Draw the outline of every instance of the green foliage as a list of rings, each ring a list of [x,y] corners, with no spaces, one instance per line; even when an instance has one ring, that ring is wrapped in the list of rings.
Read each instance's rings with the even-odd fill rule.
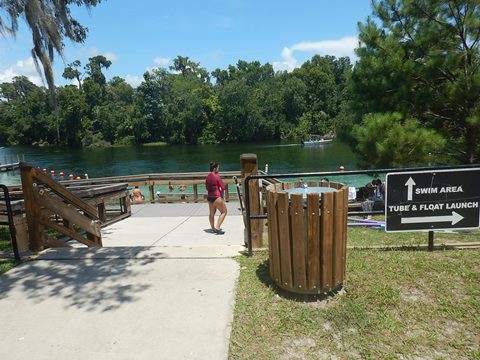
[[[61,54],[64,46],[64,37],[81,44],[86,38],[88,28],[83,27],[77,20],[72,17],[70,7],[72,3],[78,6],[85,6],[89,8],[98,4],[102,0],[80,0],[70,1],[36,0],[22,1],[18,0],[0,1],[0,7],[3,11],[0,14],[0,32],[3,36],[4,33],[15,35],[18,30],[18,19],[23,18],[31,31],[33,44],[32,54],[35,62],[42,64],[44,72],[50,91],[53,94],[55,90],[53,73],[51,67],[55,51]],[[10,26],[6,25],[10,22]]]
[[[474,163],[480,155],[479,146],[480,128],[475,120],[480,102],[480,5],[477,0],[454,1],[429,0],[425,1],[403,0],[382,0],[374,2],[374,15],[379,21],[369,19],[364,23],[359,25],[361,45],[356,51],[359,58],[351,78],[351,107],[358,123],[365,113],[401,112],[417,119],[423,127],[438,130],[448,141],[445,151],[450,157],[449,162]]]
[[[65,78],[75,81],[78,86],[70,85],[57,88],[58,108],[54,112],[48,102],[46,91],[23,78],[18,78],[14,82],[0,84],[0,128],[5,129],[0,137],[1,142],[13,144],[53,144],[88,147],[160,142],[196,144],[277,140],[284,139],[297,140],[311,133],[335,132],[333,120],[337,117],[344,101],[343,96],[351,66],[348,59],[315,56],[301,68],[291,73],[281,72],[275,73],[271,65],[241,60],[224,70],[217,69],[212,74],[216,83],[210,82],[210,74],[196,62],[181,56],[175,58],[170,71],[162,68],[153,69],[144,73],[144,80],[136,90],[119,77],[114,77],[107,82],[102,71],[112,64],[102,56],[95,56],[83,68],[79,59],[67,65],[63,74]]]
[[[434,159],[433,154],[440,152],[446,143],[445,139],[433,130],[422,128],[418,120],[410,118],[404,118],[400,113],[387,113],[385,114],[369,114],[365,115],[362,123],[354,128],[354,135],[358,141],[357,150],[361,157],[363,168],[374,168],[401,167],[407,165],[426,165]]]
[[[103,135],[100,133],[94,133],[90,130],[86,130],[82,140],[82,146],[86,148],[100,148],[109,147],[112,145],[111,144],[103,139]]]

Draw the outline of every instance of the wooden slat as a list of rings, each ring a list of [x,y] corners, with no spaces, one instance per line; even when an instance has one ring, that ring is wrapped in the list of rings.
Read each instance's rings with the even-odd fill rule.
[[[322,221],[321,230],[321,285],[322,289],[327,290],[332,288],[332,278],[333,274],[332,270],[333,244],[333,192],[328,192],[326,193],[322,193],[321,202],[321,223]]]
[[[298,289],[305,290],[307,289],[306,258],[306,249],[304,220],[303,199],[302,194],[291,194],[290,199],[291,208],[290,212],[291,224],[292,257],[293,261],[293,286]]]
[[[268,191],[268,223],[269,245],[269,265],[271,278],[277,283],[280,283],[281,279],[280,262],[279,228],[277,210],[277,196],[276,192],[272,191]]]
[[[345,231],[344,232],[342,257],[343,263],[342,277],[343,281],[345,281],[346,269],[346,265],[347,257],[346,259],[347,243],[347,238],[348,230],[347,232],[348,220],[348,212],[349,208],[348,199],[348,186],[343,187],[344,203],[344,212],[343,216],[344,226]]]
[[[71,230],[60,225],[52,222],[47,219],[39,218],[39,223],[63,234],[88,246],[89,247],[102,247],[97,243],[92,241]]]
[[[49,236],[44,233],[43,234],[43,240],[46,246],[47,245],[49,247],[71,247],[71,246],[62,241],[55,238]]]
[[[106,207],[104,202],[101,203],[97,205],[99,206],[97,207],[100,221],[105,222],[106,222],[107,218],[106,211]]]
[[[29,233],[29,246],[32,251],[38,251],[42,250],[43,246],[42,241],[41,230],[39,224],[37,220],[38,216],[39,208],[34,198],[33,191],[34,191],[33,184],[32,168],[25,168],[21,167],[21,177],[22,183],[25,202],[25,208],[28,225]]]
[[[319,206],[319,193],[313,193],[311,194],[307,194],[307,235],[307,272],[308,290],[319,290],[320,282],[320,239]]]
[[[277,205],[279,228],[279,236],[281,267],[281,285],[292,288],[293,283],[292,264],[292,260],[290,237],[289,210],[289,203],[288,194],[284,192],[277,193],[278,199]]]
[[[259,215],[263,214],[263,207],[260,206],[260,195],[259,180],[253,180],[249,182],[250,189],[249,194],[250,207],[251,215]],[[252,239],[252,244],[253,248],[259,248],[263,247],[263,237],[264,219],[251,219]]]
[[[89,199],[86,200],[87,203],[96,206],[101,203],[105,203],[111,200],[116,199],[128,198],[128,191],[123,190],[125,191],[121,191],[113,193],[107,194]]]
[[[319,182],[320,186],[323,187],[330,187],[330,185],[331,183],[326,181],[323,181]]]
[[[343,281],[343,263],[344,265],[343,256],[343,242],[345,229],[344,228],[344,192],[341,190],[334,192],[334,202],[333,221],[334,225],[333,248],[333,287],[339,286]]]
[[[73,206],[69,204],[66,204],[59,200],[55,198],[51,195],[42,189],[43,190],[34,190],[33,193],[34,198],[40,206],[44,206],[55,213],[59,215],[64,219],[77,225],[83,229],[97,236],[101,236],[99,228],[94,221],[79,213],[77,209]]]
[[[111,184],[100,186],[96,186],[92,188],[92,185],[89,185],[88,188],[80,189],[85,186],[71,186],[67,188],[71,192],[81,198],[88,197],[92,197],[110,193],[114,192],[125,191],[128,185],[127,183],[121,183],[119,184]]]
[[[307,184],[309,187],[315,187],[319,186],[319,182],[313,181],[308,181]]]
[[[25,206],[24,204],[24,200],[15,200],[10,202],[12,212],[19,212],[24,211]],[[4,201],[0,201],[0,212],[5,212],[7,211],[6,206],[6,202]]]
[[[69,191],[62,185],[53,180],[31,165],[26,164],[22,163],[22,167],[26,169],[30,169],[32,176],[33,181],[38,179],[41,183],[46,185],[62,198],[68,202],[72,204],[93,218],[98,219],[98,216],[95,208],[85,202],[77,196],[73,194]]]

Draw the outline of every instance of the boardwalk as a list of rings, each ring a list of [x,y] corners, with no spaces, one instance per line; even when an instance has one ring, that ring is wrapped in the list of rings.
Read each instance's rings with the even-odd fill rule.
[[[231,214],[224,223],[225,235],[215,235],[209,231],[205,204],[138,205],[133,207],[133,216],[103,229],[104,249],[80,248],[46,251],[35,261],[22,264],[2,276],[0,285],[0,322],[4,330],[0,339],[0,358],[19,359],[28,358],[45,359],[226,359],[239,265],[231,257],[243,250],[243,221],[237,209],[239,204],[229,204]]]

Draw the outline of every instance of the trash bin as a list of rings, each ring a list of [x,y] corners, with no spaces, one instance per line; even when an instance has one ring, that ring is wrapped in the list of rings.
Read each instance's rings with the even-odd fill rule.
[[[308,188],[294,188],[294,183],[286,183],[274,184],[267,187],[268,208],[269,271],[272,279],[281,288],[292,292],[306,294],[317,294],[340,289],[345,279],[346,242],[347,234],[348,196],[348,186],[340,183],[326,182],[315,183],[309,182]]]

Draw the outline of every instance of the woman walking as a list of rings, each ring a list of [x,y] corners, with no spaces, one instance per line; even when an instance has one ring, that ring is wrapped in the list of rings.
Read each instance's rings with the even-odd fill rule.
[[[221,178],[218,174],[219,170],[219,164],[215,162],[210,162],[210,174],[206,178],[207,199],[209,206],[209,220],[212,231],[218,234],[224,234],[224,231],[220,228],[227,214],[227,210],[226,205],[223,199],[224,190],[226,188]],[[217,221],[217,226],[215,227],[214,221],[214,217],[217,210],[221,211]]]

